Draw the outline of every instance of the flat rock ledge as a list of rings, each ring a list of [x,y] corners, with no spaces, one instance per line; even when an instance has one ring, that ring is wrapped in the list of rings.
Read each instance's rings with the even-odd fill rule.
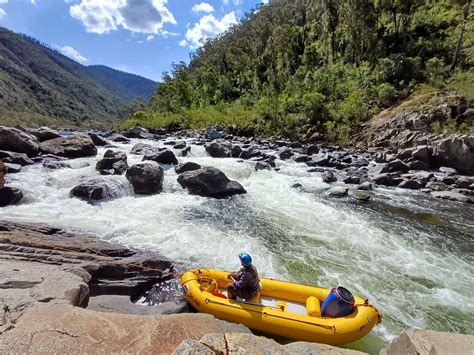
[[[145,316],[98,312],[77,307],[62,303],[49,303],[37,305],[28,309],[16,323],[14,328],[3,334],[0,340],[0,353],[8,353],[23,354],[27,353],[40,354],[63,354],[67,353],[84,354],[128,353],[139,354],[171,354],[184,339],[201,339],[205,334],[214,333],[241,332],[250,333],[248,329],[243,326],[225,322],[205,314],[179,314],[163,316]]]
[[[388,347],[380,352],[380,355],[397,355],[401,354],[408,355],[458,354],[474,354],[474,335],[467,335],[421,329],[410,329],[394,339]]]
[[[193,354],[210,355],[221,354],[225,355],[232,354],[253,354],[257,355],[278,354],[284,355],[297,354],[346,355],[360,355],[365,353],[353,350],[340,348],[329,345],[305,342],[296,342],[285,345],[282,345],[271,339],[246,333],[221,333],[217,334],[207,334],[198,341],[193,339],[185,339],[172,354],[177,355],[189,355]]]

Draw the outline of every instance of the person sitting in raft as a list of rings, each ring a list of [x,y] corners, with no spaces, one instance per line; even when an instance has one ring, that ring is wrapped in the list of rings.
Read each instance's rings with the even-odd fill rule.
[[[260,290],[260,281],[257,270],[252,263],[252,259],[250,255],[246,253],[241,253],[239,256],[241,262],[242,268],[238,272],[229,274],[228,278],[232,280],[233,283],[228,285],[227,290],[229,299],[236,299],[237,296],[244,299],[248,300],[252,299],[257,296],[257,295]]]

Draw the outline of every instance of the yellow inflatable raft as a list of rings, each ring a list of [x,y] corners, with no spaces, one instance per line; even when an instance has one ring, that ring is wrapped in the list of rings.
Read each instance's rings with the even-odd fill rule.
[[[189,303],[200,312],[209,313],[220,319],[236,323],[241,323],[254,330],[291,339],[337,345],[353,342],[367,335],[373,327],[381,322],[381,315],[374,306],[370,305],[368,301],[354,296],[355,302],[354,312],[348,316],[339,318],[327,318],[321,316],[321,304],[332,290],[271,279],[261,278],[262,289],[259,297],[252,300],[229,300],[226,296],[226,287],[230,282],[228,278],[229,273],[221,270],[201,269],[196,269],[185,272],[180,280]]]

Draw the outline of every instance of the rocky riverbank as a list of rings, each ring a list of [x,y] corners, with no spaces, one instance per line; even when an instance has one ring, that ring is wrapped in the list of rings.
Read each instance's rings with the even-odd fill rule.
[[[334,188],[328,191],[329,196],[344,197],[352,190],[354,199],[363,200],[370,198],[362,191],[371,190],[374,186],[395,187],[422,191],[435,198],[470,203],[474,202],[474,168],[471,163],[474,159],[474,136],[458,136],[432,141],[420,138],[410,141],[415,146],[409,147],[409,142],[400,143],[400,148],[370,148],[366,150],[343,148],[289,141],[239,137],[212,130],[207,132],[185,131],[170,133],[159,132],[151,133],[139,127],[120,133],[89,134],[73,133],[66,137],[56,137],[53,130],[42,128],[48,135],[41,135],[42,143],[33,133],[23,129],[0,127],[0,157],[3,161],[6,171],[10,174],[21,171],[23,165],[41,164],[50,169],[68,168],[67,159],[97,155],[96,145],[110,147],[96,166],[101,175],[125,175],[137,194],[149,194],[161,191],[163,180],[163,165],[174,165],[179,175],[178,182],[191,193],[211,197],[224,197],[246,192],[238,182],[229,180],[224,174],[211,167],[199,167],[195,165],[178,166],[178,157],[187,155],[191,149],[191,144],[204,146],[210,156],[216,158],[230,157],[255,162],[255,170],[278,169],[280,161],[291,160],[308,166],[308,172],[322,175],[323,181],[334,184]],[[94,178],[83,182],[71,191],[71,195],[92,203],[117,198],[119,186],[114,186],[100,178]],[[129,167],[125,153],[115,149],[114,143],[130,142],[130,138],[146,139],[164,142],[169,148],[158,148],[142,143],[137,143],[130,153],[143,156],[143,163]],[[0,191],[0,205],[16,204],[23,198],[22,190],[17,187],[3,186]],[[411,127],[419,127],[410,117]]]
[[[1,221],[0,226],[0,268],[2,277],[0,283],[0,353],[101,353],[108,352],[178,354],[228,354],[241,353],[264,354],[362,354],[361,352],[319,344],[300,342],[282,345],[271,339],[254,335],[244,326],[225,322],[204,314],[183,314],[161,315],[161,313],[178,312],[182,310],[164,305],[157,307],[146,307],[134,305],[130,301],[133,296],[170,275],[172,268],[170,261],[99,240],[93,236],[67,232],[52,226]],[[474,337],[433,331],[413,330],[401,335],[382,353],[390,355],[395,354],[469,353],[474,345]],[[102,308],[100,312],[89,306],[97,297],[109,297],[109,305],[113,305],[112,309]],[[123,297],[120,302],[114,302],[117,296]],[[124,306],[123,298],[128,299],[128,305]],[[136,309],[148,309],[146,313]]]

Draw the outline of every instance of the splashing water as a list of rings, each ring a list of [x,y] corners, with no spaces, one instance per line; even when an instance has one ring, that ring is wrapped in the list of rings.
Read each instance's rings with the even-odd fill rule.
[[[384,314],[384,323],[364,339],[349,347],[375,353],[401,331],[413,327],[464,333],[473,333],[474,305],[474,270],[473,255],[474,207],[434,200],[420,193],[397,189],[378,189],[372,193],[374,199],[367,204],[331,199],[322,192],[330,185],[323,183],[319,173],[308,173],[305,164],[278,161],[279,171],[254,171],[252,163],[229,158],[219,159],[209,158],[202,147],[193,145],[189,158],[180,158],[180,162],[191,161],[221,169],[229,178],[238,180],[249,193],[221,200],[189,195],[177,182],[174,169],[166,169],[163,193],[150,196],[136,196],[124,176],[102,177],[120,182],[120,198],[94,206],[69,196],[69,191],[83,179],[98,176],[94,166],[106,150],[100,149],[98,157],[72,160],[72,168],[52,170],[37,165],[24,168],[21,173],[8,175],[9,185],[20,187],[26,195],[21,205],[0,209],[0,218],[29,222],[44,222],[56,226],[93,233],[102,239],[156,252],[180,263],[186,268],[204,267],[234,270],[239,266],[238,254],[242,251],[250,252],[261,275],[328,287],[343,285],[355,294],[369,299]],[[118,148],[128,153],[136,141],[129,144],[117,144]],[[128,154],[129,165],[139,162],[142,156]],[[298,181],[305,189],[300,190],[290,187]],[[163,143],[145,142],[158,147]]]

